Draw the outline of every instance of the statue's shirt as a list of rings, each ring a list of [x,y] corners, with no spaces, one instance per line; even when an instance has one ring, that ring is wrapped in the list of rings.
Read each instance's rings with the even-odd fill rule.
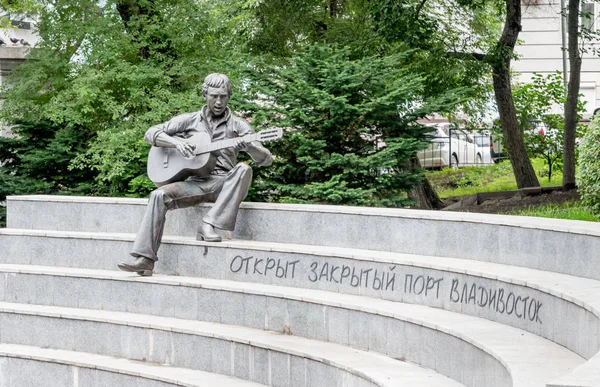
[[[162,133],[172,136],[183,138],[189,138],[196,132],[207,132],[211,137],[213,142],[225,139],[233,138],[255,133],[254,129],[244,120],[232,115],[228,107],[221,117],[213,117],[208,109],[205,105],[201,111],[183,114],[175,117],[167,122],[153,126],[147,130],[145,137],[145,141],[156,147],[156,139]],[[226,148],[214,153],[217,159],[216,167],[212,173],[217,174],[226,173],[232,169],[237,163],[238,150],[232,148]],[[264,150],[268,156],[265,159],[259,160],[252,159],[260,166],[270,165],[272,160],[270,152],[264,148],[260,142],[255,141],[247,144],[248,152],[252,158],[252,148],[260,148]]]

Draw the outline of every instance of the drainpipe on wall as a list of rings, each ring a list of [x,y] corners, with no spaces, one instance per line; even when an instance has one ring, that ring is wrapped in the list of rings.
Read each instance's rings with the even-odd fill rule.
[[[562,54],[563,76],[563,81],[565,92],[565,94],[568,89],[567,64],[567,18],[565,0],[561,0],[561,24],[562,46]]]

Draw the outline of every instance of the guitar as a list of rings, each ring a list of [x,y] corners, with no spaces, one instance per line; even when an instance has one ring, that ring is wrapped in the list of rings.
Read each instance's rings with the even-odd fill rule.
[[[163,185],[178,181],[182,181],[191,176],[208,176],[216,166],[216,157],[211,153],[226,148],[233,147],[236,139],[228,139],[212,142],[209,134],[205,132],[198,132],[184,141],[191,143],[195,146],[194,156],[189,157],[185,157],[175,148],[157,147],[153,146],[150,150],[148,158],[147,169],[147,176],[159,187]],[[281,138],[283,134],[283,130],[279,128],[260,131],[257,133],[239,137],[247,143],[255,141],[266,142],[273,141]]]

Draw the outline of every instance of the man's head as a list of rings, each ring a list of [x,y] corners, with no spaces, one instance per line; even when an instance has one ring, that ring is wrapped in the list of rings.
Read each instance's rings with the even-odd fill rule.
[[[212,73],[207,76],[202,87],[203,91],[203,95],[206,99],[206,103],[209,109],[214,116],[221,116],[226,110],[228,101],[232,93],[230,81],[226,75],[217,73]]]

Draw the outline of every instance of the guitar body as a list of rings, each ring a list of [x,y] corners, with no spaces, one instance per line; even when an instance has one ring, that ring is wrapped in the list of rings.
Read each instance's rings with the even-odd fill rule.
[[[153,147],[150,150],[148,158],[147,169],[147,175],[158,187],[175,182],[184,180],[191,176],[208,176],[212,171],[216,165],[216,157],[211,153],[205,153],[186,158],[175,148]],[[197,149],[211,143],[211,139],[209,134],[205,132],[197,132],[192,136],[184,140],[195,145]]]

